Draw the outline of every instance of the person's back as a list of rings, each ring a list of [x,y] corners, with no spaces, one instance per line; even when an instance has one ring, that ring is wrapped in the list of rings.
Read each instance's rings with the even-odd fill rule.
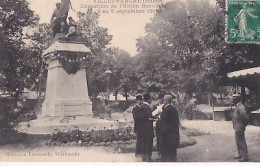
[[[167,128],[167,127],[172,129],[177,132],[178,132],[179,128],[179,119],[178,112],[172,105],[168,105],[165,107],[163,107],[163,111],[161,117],[161,118],[163,122],[163,127]]]
[[[162,113],[161,118],[162,133],[161,134],[161,160],[165,162],[172,162],[177,160],[177,148],[179,145],[180,138],[179,131],[179,118],[177,109],[175,108],[171,105],[172,97],[171,95],[165,95],[164,99],[164,104]]]
[[[238,159],[238,161],[243,162],[248,161],[248,153],[246,141],[245,136],[245,131],[246,127],[249,122],[249,119],[246,112],[246,108],[242,102],[240,101],[240,97],[237,96],[233,98],[233,103],[236,104],[232,120],[235,133],[235,139],[237,146],[237,148],[238,156],[235,156],[234,159]]]
[[[142,152],[142,161],[147,162],[151,161],[152,152],[153,142],[153,119],[152,112],[150,106],[151,100],[151,96],[148,94],[146,94],[142,97],[144,98],[144,102],[141,107],[142,116],[142,121],[140,125],[141,131]]]
[[[143,116],[143,117],[142,121],[140,125],[143,132],[142,131],[142,135],[146,136],[145,137],[153,135],[153,121],[149,119],[152,118],[153,118],[151,109],[149,105],[145,103],[143,104],[142,104],[141,108]]]
[[[233,128],[236,130],[241,130],[245,131],[245,127],[246,127],[249,121],[249,117],[248,119],[246,108],[243,103],[240,102],[236,105],[232,120],[233,124]]]
[[[142,114],[141,110],[141,106],[137,104],[133,107],[132,111],[134,122],[134,131],[136,134],[138,130],[141,122],[140,117],[139,119],[140,114]]]
[[[141,155],[142,154],[141,135],[140,128],[141,124],[140,119],[138,119],[141,115],[142,111],[141,113],[142,96],[141,95],[137,95],[136,98],[137,104],[133,107],[132,111],[134,122],[134,133],[136,133],[136,147],[135,156],[137,157]]]

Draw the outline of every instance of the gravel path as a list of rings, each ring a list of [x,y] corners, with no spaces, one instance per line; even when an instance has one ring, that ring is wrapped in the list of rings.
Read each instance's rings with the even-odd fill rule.
[[[233,158],[234,155],[236,155],[236,147],[234,135],[234,131],[232,127],[232,122],[208,121],[182,121],[183,126],[197,129],[201,130],[205,132],[210,132],[209,135],[196,136],[197,143],[193,146],[186,147],[178,150],[178,161],[183,162],[237,162]],[[246,132],[246,138],[248,146],[249,156],[249,162],[260,162],[260,127],[252,126],[248,126]]]
[[[47,147],[42,144],[38,144],[33,146],[26,146],[19,144],[13,144],[0,147],[0,161],[52,161],[75,162],[82,161],[101,162],[99,161],[108,162],[140,162],[141,158],[134,157],[133,149],[130,153],[125,153],[123,149],[112,147]],[[178,162],[237,162],[232,158],[236,153],[236,147],[234,139],[234,133],[231,122],[198,121],[181,121],[184,127],[196,129],[210,134],[203,135],[194,137],[197,143],[192,146],[188,146],[184,148],[178,149]],[[249,160],[252,162],[260,162],[260,127],[247,126],[246,136],[249,152]],[[152,158],[156,161],[160,161],[157,152],[153,152]]]

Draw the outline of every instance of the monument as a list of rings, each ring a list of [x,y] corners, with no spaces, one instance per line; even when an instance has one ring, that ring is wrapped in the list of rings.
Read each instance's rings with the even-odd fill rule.
[[[43,60],[48,66],[48,72],[46,89],[45,98],[40,111],[37,116],[37,119],[25,123],[21,123],[18,127],[18,131],[31,134],[50,134],[57,130],[61,130],[66,131],[75,129],[75,127],[83,131],[92,130],[96,130],[113,129],[118,128],[118,124],[116,121],[94,118],[92,111],[92,103],[89,98],[86,71],[87,58],[91,55],[91,51],[77,35],[76,30],[76,22],[70,17],[68,25],[67,19],[69,8],[71,5],[70,0],[61,0],[61,3],[56,4],[56,8],[53,14],[51,24],[53,31],[53,36],[54,38],[49,47],[44,51],[42,56]]]
[[[52,43],[50,47],[45,50],[42,57],[48,66],[48,70],[47,83],[45,97],[41,110],[38,114],[37,119],[25,123],[21,123],[18,128],[19,131],[30,134],[51,134],[55,130],[68,131],[76,128],[85,131],[95,130],[114,129],[118,128],[118,122],[109,120],[94,118],[92,111],[92,103],[89,98],[86,74],[86,64],[87,58],[91,53],[90,49],[81,42],[70,40],[72,39],[59,39]]]

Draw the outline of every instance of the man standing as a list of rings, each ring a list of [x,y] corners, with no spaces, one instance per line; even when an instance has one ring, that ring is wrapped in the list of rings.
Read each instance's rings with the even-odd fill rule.
[[[236,104],[235,110],[233,116],[232,123],[233,121],[233,127],[235,131],[235,138],[237,146],[238,156],[235,156],[234,159],[238,159],[239,162],[243,162],[248,161],[248,153],[247,146],[245,138],[245,131],[246,127],[249,122],[249,117],[247,116],[246,109],[244,105],[240,100],[240,96],[233,96],[233,103]]]
[[[156,141],[157,145],[157,150],[160,157],[161,154],[160,146],[161,144],[161,133],[162,129],[161,124],[161,118],[160,118],[161,116],[163,104],[163,98],[164,96],[162,95],[160,96],[159,97],[159,102],[155,110],[153,110],[152,115],[156,117],[157,119],[156,124],[155,122],[155,127],[157,142]]]
[[[176,162],[177,160],[177,149],[179,145],[180,140],[179,129],[179,119],[178,112],[171,104],[173,97],[170,95],[165,95],[164,98],[164,104],[162,110],[161,121],[162,125],[161,140],[161,158],[162,162]]]
[[[136,95],[136,100],[137,104],[134,107],[132,111],[133,115],[134,123],[134,131],[136,134],[137,139],[136,146],[135,156],[137,157],[141,155],[142,150],[141,141],[141,135],[142,131],[140,130],[141,128],[142,120],[141,122],[139,117],[143,114],[142,113],[141,106],[143,102],[143,98],[142,95]]]
[[[146,94],[142,97],[144,98],[144,102],[141,107],[141,110],[142,114],[140,114],[139,119],[141,123],[140,124],[141,139],[142,149],[142,161],[145,162],[149,162],[151,161],[153,142],[153,135],[154,137],[153,128],[153,123],[154,117],[153,119],[152,112],[150,106],[151,102],[151,98],[150,94]]]

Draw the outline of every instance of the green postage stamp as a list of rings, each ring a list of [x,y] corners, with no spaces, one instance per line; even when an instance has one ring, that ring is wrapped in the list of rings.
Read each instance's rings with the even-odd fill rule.
[[[227,0],[226,3],[227,11],[228,11],[227,15],[226,26],[226,41],[229,43],[255,43],[260,44],[260,0]]]

